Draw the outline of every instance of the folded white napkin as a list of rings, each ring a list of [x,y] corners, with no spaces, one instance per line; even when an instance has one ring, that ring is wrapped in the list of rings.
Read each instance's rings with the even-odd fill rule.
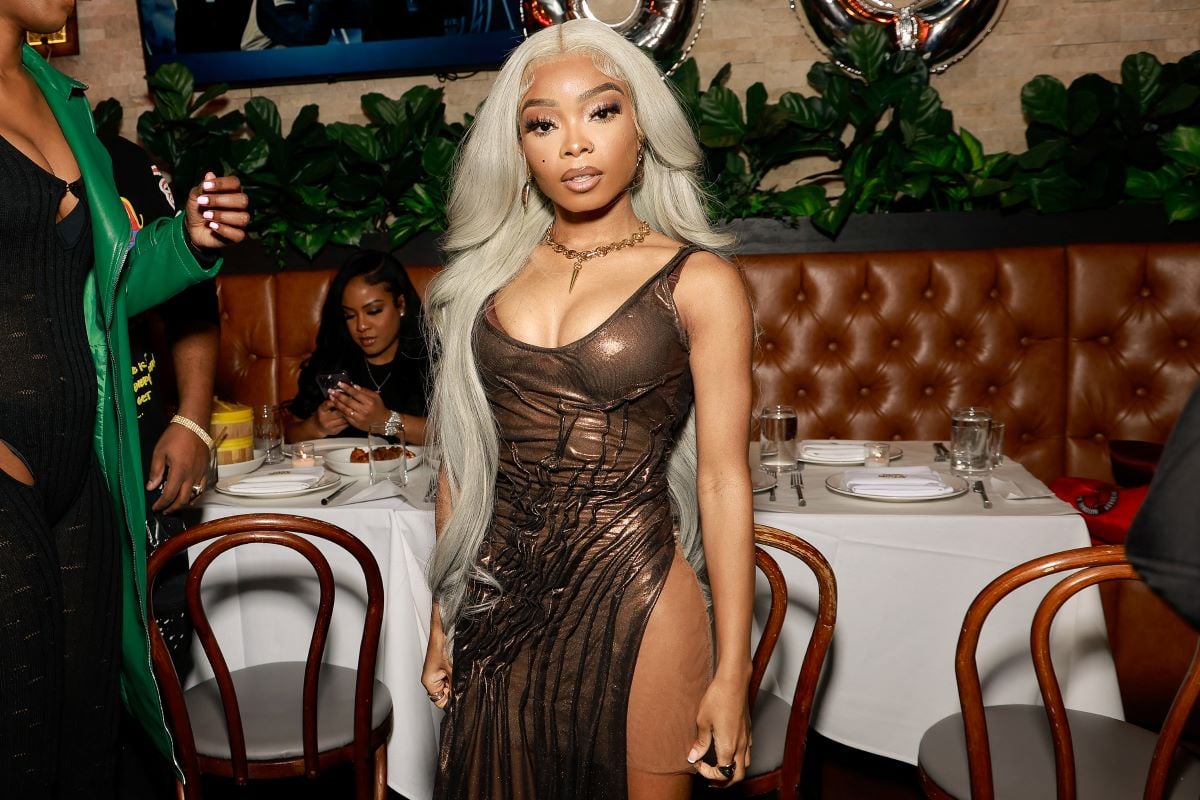
[[[1013,500],[1023,500],[1053,497],[1054,495],[1046,485],[1035,478],[1007,479],[997,477],[993,474],[990,478],[994,493],[1006,499]]]
[[[341,497],[333,501],[334,505],[345,505],[400,496],[407,502],[407,497],[401,494],[401,488],[390,481],[381,481],[372,485],[363,478],[361,487],[349,490]]]
[[[843,482],[847,489],[853,493],[887,497],[934,497],[951,493],[955,490],[946,485],[939,474],[927,466],[912,466],[846,470],[843,474]]]
[[[309,467],[304,468],[280,469],[254,473],[231,485],[229,490],[242,494],[273,494],[291,491],[299,491],[313,487],[320,481],[324,473],[323,467]]]
[[[866,442],[862,440],[802,440],[800,444],[800,453],[802,457],[820,458],[834,460],[850,460],[864,458]]]

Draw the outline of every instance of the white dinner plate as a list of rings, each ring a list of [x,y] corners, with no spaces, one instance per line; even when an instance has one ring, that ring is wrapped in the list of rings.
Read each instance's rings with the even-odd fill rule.
[[[217,464],[218,480],[244,475],[253,471],[263,464],[266,454],[264,450],[255,450],[253,458],[247,461],[225,464]]]
[[[839,459],[825,459],[817,457],[805,456],[798,449],[797,461],[818,465],[837,466],[852,466],[864,464],[864,457],[849,460]],[[900,447],[893,445],[889,445],[889,462],[894,461],[902,457],[904,451]]]
[[[761,469],[751,469],[752,487],[752,493],[758,493],[768,491],[776,486],[778,482],[776,476]]]
[[[342,448],[326,450],[324,454],[324,463],[327,468],[343,475],[355,477],[369,476],[369,463],[356,463],[349,460],[354,447],[342,447]],[[413,454],[407,461],[407,469],[412,470],[421,463],[423,455],[423,447],[408,444],[406,449]],[[387,466],[384,471],[391,472],[399,466],[399,458],[389,462],[385,461],[380,463]],[[362,444],[355,446],[366,448],[365,439]]]
[[[219,480],[215,487],[217,492],[245,499],[273,499],[299,496],[316,492],[336,486],[342,481],[339,476],[326,471],[316,483],[309,488],[268,493],[256,492],[252,493],[238,491],[233,488],[238,482],[237,478]],[[268,471],[262,474],[270,474]]]
[[[920,496],[894,497],[850,491],[846,486],[844,480],[844,473],[839,472],[826,478],[826,487],[833,493],[853,498],[884,502],[902,503],[935,501],[949,499],[966,494],[970,489],[968,482],[961,477],[950,475],[942,475],[944,482],[953,490],[949,493]]]

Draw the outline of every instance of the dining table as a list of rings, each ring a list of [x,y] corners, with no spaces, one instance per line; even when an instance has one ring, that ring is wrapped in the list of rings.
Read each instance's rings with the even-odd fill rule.
[[[893,459],[885,471],[900,467],[929,467],[946,482],[967,483],[964,493],[931,500],[869,499],[829,490],[853,466],[798,462],[803,507],[788,472],[781,472],[773,497],[764,487],[754,498],[755,521],[801,537],[817,548],[832,566],[838,585],[837,619],[812,718],[812,727],[824,736],[854,748],[916,765],[920,738],[933,723],[959,710],[954,668],[956,642],[969,605],[987,584],[1011,567],[1045,554],[1091,545],[1087,528],[1078,512],[1017,463],[1008,459],[986,474],[956,481],[946,460],[938,461],[933,442],[892,442]],[[1094,586],[1066,603],[1052,628],[1051,649],[1067,707],[1121,719],[1124,715],[1098,591]],[[1041,703],[1028,643],[1033,613],[1055,578],[1044,578],[1014,592],[993,610],[983,630],[977,655],[986,704]],[[790,701],[816,611],[816,584],[806,566],[786,554],[773,552],[787,580],[789,603],[782,636],[763,683],[764,689]],[[762,620],[770,591],[760,576],[755,608]],[[757,447],[751,446],[751,467],[757,467]],[[986,495],[973,489],[977,479]]]
[[[1089,544],[1086,527],[1072,507],[1056,499],[1020,465],[1010,461],[982,478],[992,507],[984,508],[979,492],[923,502],[886,502],[833,493],[825,484],[848,468],[843,465],[799,464],[805,502],[801,507],[788,473],[780,473],[773,497],[765,487],[754,495],[755,521],[798,535],[815,545],[832,564],[838,583],[837,623],[811,723],[822,735],[856,748],[914,764],[923,730],[958,708],[953,668],[955,644],[966,609],[979,590],[1005,570],[1036,556]],[[429,459],[421,459],[403,488],[355,477],[349,489],[322,506],[332,489],[287,498],[245,498],[209,491],[193,506],[192,521],[206,521],[238,514],[266,512],[307,516],[337,524],[362,539],[379,563],[385,587],[384,625],[376,676],[390,689],[395,724],[388,748],[388,786],[410,800],[427,800],[432,796],[441,714],[428,700],[419,680],[428,638],[431,595],[424,575],[435,539]],[[306,657],[317,594],[311,567],[294,553],[272,545],[254,543],[216,558],[204,580],[203,603],[231,668]],[[1122,708],[1098,594],[1093,588],[1068,602],[1054,628],[1051,645],[1068,706],[1121,719]],[[1040,581],[1020,590],[995,609],[981,640],[979,659],[986,703],[1039,702],[1028,650],[1029,620],[1047,585]],[[789,587],[789,612],[763,688],[789,700],[817,609],[815,583],[802,563],[776,552]],[[324,660],[342,666],[355,666],[366,592],[355,562],[320,542],[337,576],[338,594]],[[895,442],[896,466],[927,466],[948,473],[929,442]],[[756,625],[764,619],[770,592],[760,575],[756,600]],[[189,686],[213,675],[199,647]],[[751,446],[751,467],[758,474],[756,446]]]

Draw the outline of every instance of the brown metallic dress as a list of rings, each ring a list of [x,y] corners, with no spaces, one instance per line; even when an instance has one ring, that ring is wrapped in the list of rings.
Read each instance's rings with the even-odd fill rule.
[[[476,356],[501,439],[493,524],[481,548],[479,563],[503,588],[474,580],[468,590],[468,606],[487,605],[489,610],[459,621],[453,649],[453,697],[443,724],[436,798],[559,800],[626,798],[628,779],[692,771],[685,758],[696,735],[696,710],[711,673],[711,629],[698,581],[677,547],[667,481],[667,460],[693,400],[686,335],[673,304],[673,288],[691,247],[684,247],[595,331],[558,349],[531,346],[505,335],[490,307],[475,329]]]

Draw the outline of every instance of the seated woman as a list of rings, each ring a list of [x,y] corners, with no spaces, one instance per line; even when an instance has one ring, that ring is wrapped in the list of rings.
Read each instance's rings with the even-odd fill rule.
[[[288,404],[287,441],[298,441],[340,436],[363,436],[370,426],[402,423],[407,443],[423,444],[425,436],[429,359],[423,335],[421,301],[401,264],[387,253],[365,252],[350,258],[334,277],[324,304],[314,353],[301,367],[297,396]],[[350,377],[335,389],[322,390],[318,377],[342,372]]]

